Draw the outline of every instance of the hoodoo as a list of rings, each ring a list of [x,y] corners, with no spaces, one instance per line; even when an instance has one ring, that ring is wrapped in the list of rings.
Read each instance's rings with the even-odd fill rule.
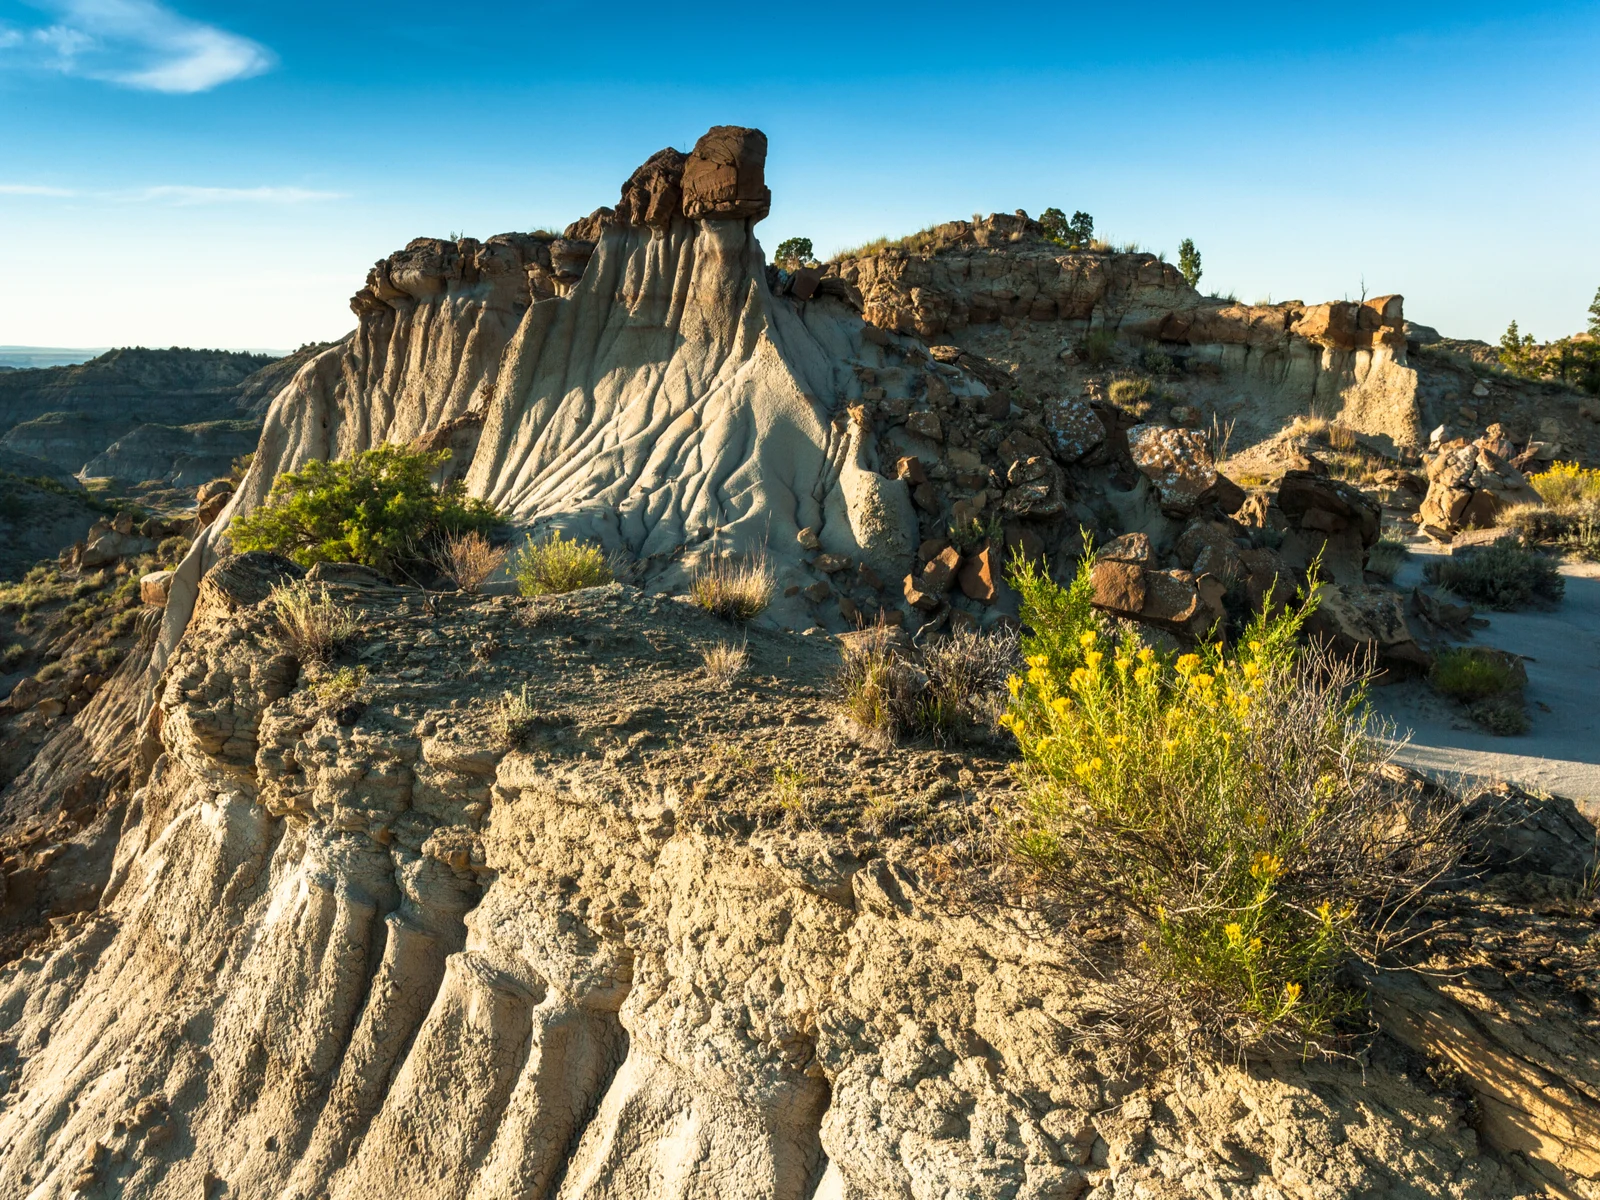
[[[1381,1196],[1487,1200],[1550,1194],[1600,1200],[1600,1077],[1592,823],[1573,803],[1501,789],[1464,802],[1386,760],[1370,773],[1419,812],[1459,811],[1464,853],[1417,886],[1418,924],[1377,970],[1350,965],[1373,1027],[1350,1036],[1350,1055],[1194,1054],[1121,1021],[1127,946],[1118,916],[1064,923],[1018,881],[1012,826],[1025,782],[993,711],[957,753],[943,736],[896,741],[839,711],[840,648],[824,631],[924,654],[936,635],[987,629],[1003,705],[1019,606],[1003,568],[1022,559],[1065,578],[1095,531],[1101,552],[1081,569],[1096,621],[1149,635],[1102,670],[1181,672],[1172,694],[1252,703],[1178,653],[1242,613],[1282,607],[1283,585],[1319,563],[1317,637],[1399,675],[1426,665],[1398,596],[1368,579],[1382,506],[1298,449],[1271,489],[1236,484],[1198,405],[1263,439],[1310,405],[1413,465],[1428,405],[1408,356],[1401,300],[1249,306],[1202,296],[1156,256],[1058,245],[1023,213],[960,222],[826,265],[769,266],[754,231],[770,207],[762,132],[717,126],[688,153],[662,149],[633,173],[616,201],[563,231],[415,242],[375,265],[352,303],[359,327],[306,357],[272,401],[248,474],[201,489],[203,529],[177,570],[127,575],[148,603],[137,647],[111,675],[34,681],[6,706],[36,739],[7,789],[0,1006],[0,1200],[349,1200],[408,1195],[460,1200],[1097,1200]],[[404,587],[363,567],[232,551],[230,522],[259,510],[282,474],[386,444],[451,449],[445,469],[525,538],[559,530],[631,561],[629,582],[534,597]],[[762,556],[781,594],[741,630],[676,596],[709,559]],[[1168,397],[1079,368],[1114,352],[1185,391]],[[285,594],[334,610],[322,646],[292,636]],[[1398,465],[1381,476],[1394,498],[1467,509]],[[1483,442],[1453,448],[1461,492],[1488,493]],[[150,541],[119,517],[96,555]],[[1245,854],[1250,874],[1266,896],[1284,862]],[[1249,945],[1236,923],[1217,936],[1220,954]]]

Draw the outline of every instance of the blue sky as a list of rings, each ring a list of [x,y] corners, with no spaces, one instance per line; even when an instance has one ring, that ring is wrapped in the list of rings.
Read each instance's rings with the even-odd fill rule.
[[[769,134],[773,213],[759,231],[765,245],[801,233],[825,251],[982,210],[1088,209],[1102,234],[1170,253],[1191,236],[1205,255],[1204,285],[1250,300],[1320,299],[1403,291],[1409,316],[1455,335],[1495,339],[1511,318],[1542,339],[1579,329],[1600,276],[1600,4],[1346,4],[1335,10],[1277,4],[1104,6],[805,4],[692,9],[628,5],[296,1],[0,0],[0,215],[9,284],[0,291],[0,343],[283,347],[342,334],[354,323],[346,304],[371,262],[416,236],[557,226],[610,202],[631,168],[664,144],[687,148],[710,123],[756,124]]]

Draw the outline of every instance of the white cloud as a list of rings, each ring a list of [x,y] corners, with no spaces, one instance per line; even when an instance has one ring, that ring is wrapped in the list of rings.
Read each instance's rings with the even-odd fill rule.
[[[22,183],[0,183],[0,196],[18,196],[48,198],[79,198],[126,203],[149,203],[176,206],[240,203],[286,205],[346,199],[346,193],[316,190],[292,186],[224,187],[181,185],[159,185],[133,189],[86,192],[68,188]]]
[[[293,204],[341,199],[346,194],[293,187],[264,186],[249,188],[239,188],[172,185],[160,185],[120,194],[118,198],[133,201],[167,202],[177,205],[190,205],[220,203],[238,203]]]
[[[57,16],[53,24],[26,30],[0,28],[0,51],[19,51],[23,64],[137,89],[176,94],[203,92],[231,81],[260,75],[277,62],[270,49],[248,38],[185,17],[155,0],[34,0]],[[14,56],[7,55],[0,64],[9,64]]]

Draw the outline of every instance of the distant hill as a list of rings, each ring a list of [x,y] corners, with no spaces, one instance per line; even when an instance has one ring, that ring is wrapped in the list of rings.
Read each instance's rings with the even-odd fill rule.
[[[105,353],[108,348],[65,348],[0,345],[0,371],[45,368],[78,364]]]

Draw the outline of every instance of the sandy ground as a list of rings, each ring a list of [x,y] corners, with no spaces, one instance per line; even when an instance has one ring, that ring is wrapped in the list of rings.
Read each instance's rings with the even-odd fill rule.
[[[1472,641],[1525,656],[1529,682],[1527,698],[1532,728],[1527,735],[1500,738],[1477,728],[1456,705],[1434,694],[1423,680],[1375,690],[1374,707],[1411,737],[1398,756],[1411,766],[1456,782],[1509,780],[1529,789],[1570,797],[1592,817],[1600,817],[1600,563],[1565,564],[1566,595],[1558,609],[1506,613],[1478,612],[1491,623],[1476,632]],[[1425,564],[1449,552],[1418,536],[1411,540],[1412,556],[1395,581],[1405,589],[1422,584]]]

